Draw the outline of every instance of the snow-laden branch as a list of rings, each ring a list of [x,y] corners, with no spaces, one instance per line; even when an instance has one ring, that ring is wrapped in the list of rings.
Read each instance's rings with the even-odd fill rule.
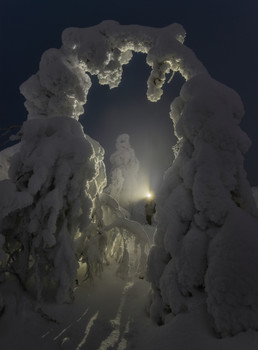
[[[136,236],[137,241],[138,241],[142,244],[146,244],[150,247],[150,241],[148,236],[142,227],[142,225],[135,221],[126,218],[120,217],[118,217],[110,224],[108,226],[104,226],[104,230],[108,231],[114,228],[118,228],[127,230],[127,231]]]
[[[63,31],[62,38],[63,46],[59,49],[49,49],[42,56],[38,72],[21,85],[20,89],[26,100],[25,105],[29,113],[28,118],[41,118],[61,115],[76,118],[84,112],[83,106],[87,100],[87,95],[91,85],[91,80],[88,74],[97,75],[101,85],[107,84],[111,88],[117,87],[121,81],[123,66],[129,62],[132,56],[132,52],[141,52],[147,54],[147,62],[152,68],[148,82],[147,98],[151,101],[158,101],[162,94],[162,89],[167,74],[171,71],[179,71],[186,80],[200,73],[207,73],[206,69],[196,57],[192,50],[183,45],[185,34],[183,27],[178,24],[173,24],[163,28],[152,28],[135,25],[123,26],[113,21],[105,21],[98,25],[88,28],[68,28]]]
[[[118,202],[109,195],[103,192],[100,196],[100,202],[104,210],[108,211],[108,215],[104,215],[104,221],[103,231],[108,232],[113,230],[114,231],[120,233],[124,241],[124,249],[122,260],[119,268],[120,270],[122,265],[122,270],[126,269],[127,267],[123,266],[128,263],[128,258],[127,245],[125,242],[126,241],[124,235],[128,235],[135,239],[135,244],[138,245],[139,243],[140,251],[140,256],[139,263],[137,267],[137,271],[138,275],[142,277],[145,276],[146,270],[147,256],[145,250],[149,250],[151,244],[148,236],[141,224],[133,220],[126,218],[123,209],[119,206]],[[109,219],[105,220],[105,218],[106,217]]]
[[[150,246],[150,241],[148,236],[144,230],[141,224],[133,220],[131,220],[125,217],[123,211],[116,200],[106,193],[101,193],[100,198],[101,204],[106,206],[107,207],[112,210],[115,215],[110,223],[109,223],[104,226],[104,230],[108,231],[116,227],[118,228],[125,229],[136,237],[138,241],[149,246]]]

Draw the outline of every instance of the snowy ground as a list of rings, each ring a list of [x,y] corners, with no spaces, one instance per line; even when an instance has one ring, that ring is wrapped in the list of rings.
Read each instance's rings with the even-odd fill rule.
[[[88,281],[82,282],[75,292],[75,300],[73,304],[59,305],[40,305],[40,312],[32,312],[32,306],[23,296],[17,303],[13,296],[7,297],[8,306],[0,321],[0,348],[5,350],[22,349],[92,349],[116,349],[123,350],[136,343],[141,328],[146,326],[150,322],[145,313],[144,308],[149,286],[147,282],[138,278],[125,280],[120,279],[115,276],[117,265],[113,263],[107,267],[101,277],[95,279],[94,283]],[[8,295],[8,289],[5,294]]]
[[[147,281],[131,276],[125,280],[116,277],[116,263],[112,262],[105,270],[101,277],[95,279],[94,283],[87,281],[83,281],[83,275],[79,276],[81,282],[75,292],[75,300],[73,304],[58,305],[54,304],[48,304],[36,305],[37,312],[33,311],[34,307],[24,294],[17,300],[12,291],[17,287],[15,281],[5,287],[4,293],[7,304],[6,310],[0,319],[0,350],[19,350],[42,349],[46,350],[63,349],[77,350],[81,349],[94,350],[127,350],[131,349],[142,350],[172,350],[258,350],[258,333],[251,331],[244,333],[232,338],[217,339],[209,325],[209,321],[201,297],[197,305],[193,305],[190,312],[173,317],[167,325],[160,327],[152,324],[145,311],[149,285]]]

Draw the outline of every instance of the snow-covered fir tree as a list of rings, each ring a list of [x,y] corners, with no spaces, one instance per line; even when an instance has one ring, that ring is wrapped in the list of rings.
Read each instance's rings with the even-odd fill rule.
[[[61,302],[70,300],[72,296],[72,290],[75,284],[78,262],[75,241],[77,235],[87,236],[92,219],[95,198],[98,191],[97,185],[103,188],[106,184],[105,174],[100,174],[99,158],[95,153],[91,142],[85,136],[81,126],[76,120],[65,117],[52,118],[27,121],[23,126],[20,150],[12,159],[9,173],[10,179],[0,182],[1,190],[1,232],[5,238],[4,249],[7,256],[5,264],[8,271],[16,275],[27,290],[35,290],[38,300],[42,299],[45,289],[51,285],[55,291],[57,301]],[[98,184],[94,184],[99,176]]]
[[[257,327],[257,302],[258,280],[253,272],[258,261],[256,250],[258,240],[257,231],[258,226],[257,211],[249,184],[243,166],[243,156],[250,144],[248,137],[241,131],[239,124],[244,112],[241,100],[235,92],[205,75],[199,75],[186,82],[182,88],[180,95],[171,105],[171,117],[174,123],[175,132],[179,140],[174,150],[175,158],[173,165],[167,170],[159,197],[157,201],[158,227],[155,238],[155,244],[150,252],[148,264],[148,276],[153,288],[153,297],[150,309],[151,317],[159,324],[164,323],[168,314],[176,315],[189,309],[202,294],[206,293],[208,312],[212,315],[216,331],[222,336]]]
[[[137,190],[139,166],[139,162],[137,158],[133,149],[130,144],[130,139],[128,134],[122,134],[117,137],[116,143],[116,151],[111,155],[110,160],[111,165],[110,178],[109,184],[105,191],[115,198],[122,207],[129,210],[133,203],[135,196],[134,196]]]

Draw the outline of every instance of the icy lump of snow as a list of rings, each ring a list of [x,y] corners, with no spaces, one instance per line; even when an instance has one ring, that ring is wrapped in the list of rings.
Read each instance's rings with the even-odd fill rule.
[[[60,50],[54,49],[50,49],[42,55],[39,72],[32,76],[25,82],[21,85],[20,90],[26,99],[25,106],[29,112],[28,117],[30,119],[49,117],[64,116],[73,117],[77,119],[79,115],[83,113],[83,106],[86,102],[87,98],[87,94],[91,85],[90,77],[74,62],[64,55]]]

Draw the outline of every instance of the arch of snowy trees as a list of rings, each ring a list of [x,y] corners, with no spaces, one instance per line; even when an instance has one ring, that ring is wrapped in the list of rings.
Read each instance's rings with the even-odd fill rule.
[[[38,72],[21,85],[21,93],[25,96],[29,119],[23,125],[20,151],[12,158],[9,174],[10,179],[0,182],[1,230],[0,240],[2,267],[16,274],[27,289],[30,285],[39,299],[44,297],[44,283],[50,279],[58,301],[64,301],[70,298],[75,281],[79,260],[87,262],[88,274],[98,273],[108,256],[123,244],[122,228],[136,236],[141,247],[140,270],[144,267],[146,257],[144,251],[146,239],[140,225],[125,218],[115,200],[102,190],[106,187],[106,178],[102,147],[84,133],[78,119],[83,112],[91,82],[89,75],[97,75],[100,84],[107,84],[112,88],[119,86],[122,75],[122,67],[130,61],[133,52],[146,53],[148,65],[152,68],[147,84],[147,98],[154,102],[160,99],[166,76],[178,71],[186,79],[179,96],[172,102],[170,114],[178,141],[174,148],[175,160],[165,174],[163,184],[157,200],[157,229],[147,262],[147,279],[151,282],[150,317],[159,324],[165,323],[167,317],[185,311],[201,296],[205,295],[205,303],[217,332],[223,336],[251,328],[258,329],[258,236],[257,211],[243,166],[243,154],[249,149],[250,141],[238,126],[244,113],[242,102],[236,92],[214,80],[192,51],[183,44],[185,32],[181,25],[175,24],[159,29],[133,25],[123,26],[116,22],[106,21],[96,26],[88,28],[67,28],[62,35],[62,48],[50,49],[43,54]],[[122,261],[129,261],[125,248],[122,253]]]

